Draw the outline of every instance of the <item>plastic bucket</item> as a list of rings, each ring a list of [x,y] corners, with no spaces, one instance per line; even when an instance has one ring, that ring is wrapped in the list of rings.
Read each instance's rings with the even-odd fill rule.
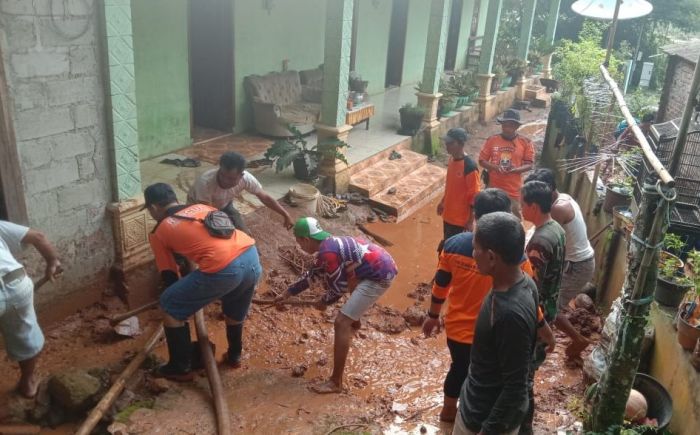
[[[303,210],[310,215],[315,215],[317,210],[317,204],[320,193],[313,185],[302,183],[293,185],[289,189],[290,200],[297,204],[300,209]]]

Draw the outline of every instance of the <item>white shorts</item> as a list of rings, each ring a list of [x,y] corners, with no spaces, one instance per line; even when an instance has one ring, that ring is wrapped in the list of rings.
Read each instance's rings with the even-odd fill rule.
[[[44,346],[44,336],[38,323],[33,304],[33,283],[29,277],[25,276],[5,284],[0,280],[0,332],[4,338],[6,351],[11,359],[17,361],[24,361],[37,355]]]
[[[355,321],[359,320],[362,315],[383,295],[390,286],[393,281],[376,281],[365,279],[360,281],[344,305],[341,307],[340,312],[351,319]]]

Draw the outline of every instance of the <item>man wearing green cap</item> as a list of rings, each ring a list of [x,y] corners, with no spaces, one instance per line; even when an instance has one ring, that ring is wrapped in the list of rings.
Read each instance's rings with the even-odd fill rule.
[[[277,303],[310,287],[310,278],[315,275],[324,277],[327,291],[319,301],[327,305],[336,302],[347,289],[349,280],[357,281],[357,285],[337,315],[334,326],[335,333],[334,350],[334,365],[332,374],[329,380],[311,388],[316,392],[322,394],[341,392],[345,365],[353,334],[353,326],[360,318],[389,287],[398,272],[396,264],[388,252],[382,248],[361,238],[351,237],[335,237],[323,230],[316,219],[311,217],[305,217],[297,220],[293,228],[297,243],[307,253],[315,255],[317,259],[315,267],[303,274],[301,278],[276,299]]]

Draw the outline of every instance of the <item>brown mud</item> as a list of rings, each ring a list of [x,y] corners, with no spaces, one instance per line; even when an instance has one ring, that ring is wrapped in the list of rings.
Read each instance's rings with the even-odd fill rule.
[[[253,305],[245,327],[242,367],[237,369],[220,368],[235,431],[242,433],[297,433],[324,434],[345,424],[344,433],[451,433],[451,425],[438,422],[438,414],[442,401],[442,385],[450,360],[443,333],[427,340],[420,331],[421,317],[430,301],[430,284],[437,262],[436,247],[442,232],[442,223],[436,212],[436,199],[399,224],[373,222],[366,227],[394,243],[388,249],[399,265],[400,274],[390,289],[362,320],[362,327],[355,333],[346,368],[345,392],[330,396],[318,395],[308,390],[309,385],[328,376],[332,368],[333,322],[341,302],[322,311],[311,307]],[[114,376],[157,326],[160,318],[157,309],[138,315],[144,333],[134,339],[120,339],[113,335],[105,316],[127,310],[117,298],[104,296],[102,301],[69,317],[45,330],[47,343],[39,362],[39,373],[44,377],[66,368],[112,367]],[[127,433],[214,433],[215,421],[210,393],[204,373],[200,373],[193,382],[184,384],[158,381],[156,389],[149,381],[129,388],[137,397],[150,390],[154,401],[152,406],[135,409],[122,423]],[[535,390],[537,396],[536,433],[555,433],[558,428],[570,426],[576,419],[566,405],[581,400],[583,385],[580,369],[566,367],[564,353],[568,340],[557,331],[557,347],[537,373]],[[245,217],[259,249],[265,272],[255,297],[270,298],[284,290],[308,263],[293,251],[294,239],[282,226],[279,217],[269,210],[261,209]],[[351,205],[339,218],[322,220],[322,225],[332,233],[365,236],[356,228],[356,223],[365,223],[371,211],[366,207]],[[18,375],[17,366],[5,358],[0,361],[0,369],[7,375],[0,377],[0,421],[8,415],[9,403],[19,401],[12,391]],[[215,344],[217,359],[221,359],[227,348],[224,326],[216,303],[206,309],[210,340]],[[74,432],[77,422],[53,430],[46,428],[41,433],[61,434]],[[299,297],[304,299],[318,297],[323,290],[317,285]],[[475,137],[484,137],[497,131],[495,124],[474,133]],[[474,156],[483,140],[472,138],[467,151]],[[167,357],[166,347],[161,343],[154,353],[163,360]],[[142,380],[148,377],[142,370],[135,378]],[[292,217],[298,217],[300,211],[291,208]]]

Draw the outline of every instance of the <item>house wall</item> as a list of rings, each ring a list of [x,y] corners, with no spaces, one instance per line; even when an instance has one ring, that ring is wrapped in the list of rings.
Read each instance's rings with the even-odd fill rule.
[[[383,92],[385,82],[389,41],[392,6],[392,1],[376,2],[369,0],[357,0],[359,4],[357,42],[355,69],[364,79],[369,81],[368,92],[374,94]]]
[[[112,199],[112,185],[105,116],[104,78],[101,71],[99,16],[96,0],[81,2],[51,2],[47,0],[16,0],[0,2],[0,45],[9,95],[9,115],[14,126],[16,144],[5,144],[18,148],[29,225],[44,232],[58,249],[65,271],[59,283],[46,285],[35,297],[40,313],[49,301],[59,298],[67,302],[69,294],[76,295],[74,309],[90,303],[100,294],[114,251],[112,232],[105,208]],[[44,263],[33,249],[28,249],[22,258],[32,277],[42,276]]]
[[[658,113],[658,122],[663,122],[682,117],[683,112],[691,86],[695,65],[688,61],[677,56],[671,56],[669,60]]]
[[[430,10],[430,2],[422,0],[410,0],[408,13],[406,43],[404,57],[402,84],[418,83],[422,78],[426,51]]]
[[[253,74],[263,74],[273,71],[281,71],[284,59],[289,59],[289,70],[301,70],[315,68],[323,63],[324,51],[326,1],[322,0],[274,1],[269,12],[261,6],[262,2],[252,1],[236,1],[233,8],[235,113],[235,132],[241,132],[252,127],[252,112],[243,85],[244,77]]]
[[[461,13],[461,23],[456,55],[455,70],[465,69],[467,64],[469,40],[474,9],[474,5],[477,0],[463,0],[463,5]]]
[[[188,0],[132,0],[132,17],[135,71],[136,95],[138,110],[139,151],[141,159],[145,159],[185,147],[191,144],[190,128],[190,102],[188,30]]]

